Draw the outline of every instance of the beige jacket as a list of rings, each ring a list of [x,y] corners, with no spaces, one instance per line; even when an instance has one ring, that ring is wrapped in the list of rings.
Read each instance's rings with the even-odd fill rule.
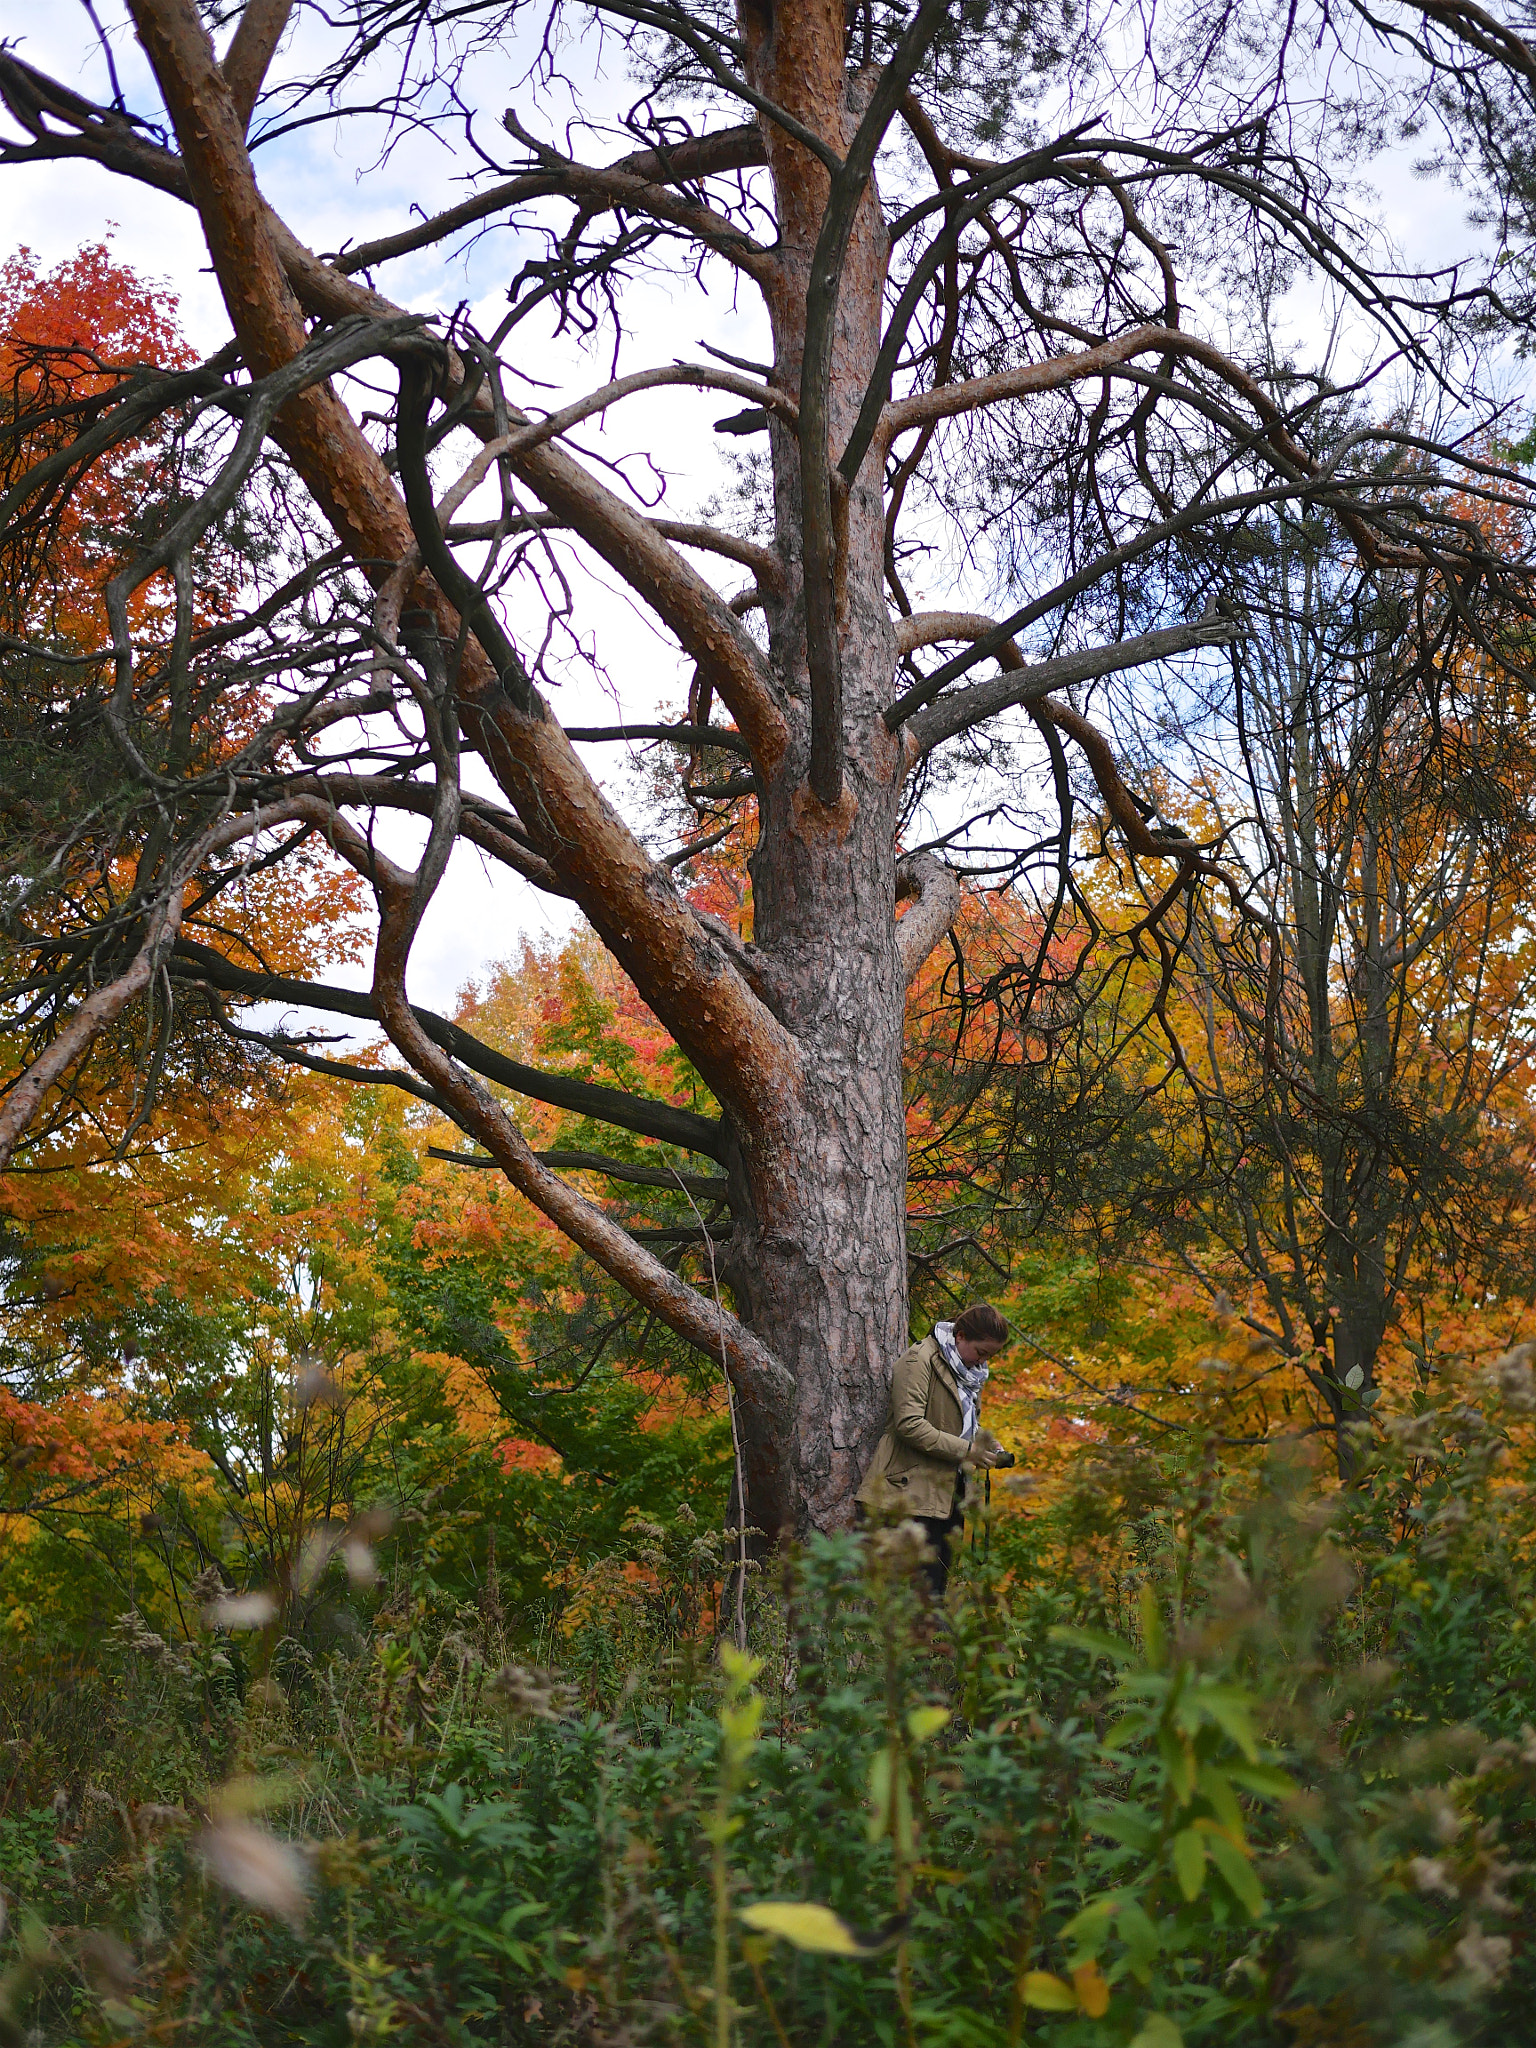
[[[937,1338],[932,1335],[907,1350],[896,1363],[891,1380],[889,1420],[856,1498],[868,1510],[882,1514],[947,1518],[956,1502],[956,1481],[971,1441],[960,1434],[964,1418],[963,1404]]]

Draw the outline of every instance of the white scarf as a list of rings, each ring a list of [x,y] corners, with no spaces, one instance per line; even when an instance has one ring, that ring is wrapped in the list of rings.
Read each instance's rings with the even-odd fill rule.
[[[954,1324],[946,1321],[935,1324],[934,1335],[955,1379],[962,1405],[963,1416],[962,1433],[967,1439],[973,1438],[979,1426],[979,1402],[982,1389],[989,1376],[989,1367],[985,1364],[967,1365],[961,1358],[954,1340]]]

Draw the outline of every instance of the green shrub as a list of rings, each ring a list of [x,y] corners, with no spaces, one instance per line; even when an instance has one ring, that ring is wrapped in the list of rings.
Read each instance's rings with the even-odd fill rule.
[[[1458,2048],[1520,2039],[1536,1986],[1521,1934],[1536,1851],[1536,1680],[1524,1651],[1536,1590],[1526,1376],[1446,1392],[1377,1429],[1358,1484],[1330,1492],[1294,1445],[1242,1466],[1202,1440],[1155,1451],[1132,1440],[1085,1448],[1069,1488],[1047,1510],[1002,1513],[965,1554],[948,1616],[926,1603],[910,1528],[815,1540],[753,1579],[750,1657],[695,1634],[714,1606],[724,1551],[694,1525],[632,1525],[638,1587],[604,1657],[601,1610],[565,1640],[566,1678],[507,1662],[499,1625],[420,1586],[388,1608],[365,1651],[285,1665],[274,1644],[218,1671],[212,1638],[150,1654],[129,1630],[79,1684],[105,1734],[94,1765],[38,1694],[11,1694],[15,1797],[0,1817],[0,1876],[9,1915],[4,1996],[14,2039],[53,2044],[195,2039],[202,2048],[393,2039],[446,2044],[689,2042],[715,2048],[879,2042],[927,2048],[1194,2048]],[[72,1771],[56,1810],[43,1793],[52,1756]]]

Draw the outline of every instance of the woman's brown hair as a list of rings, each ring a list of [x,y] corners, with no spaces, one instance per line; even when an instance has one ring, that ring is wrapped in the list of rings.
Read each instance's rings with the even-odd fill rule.
[[[968,1305],[953,1321],[954,1334],[971,1342],[1005,1343],[1009,1334],[1008,1326],[1000,1311],[985,1302]]]

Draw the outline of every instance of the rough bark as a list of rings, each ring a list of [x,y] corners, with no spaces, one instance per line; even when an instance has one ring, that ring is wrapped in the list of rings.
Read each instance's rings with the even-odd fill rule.
[[[836,624],[841,669],[842,797],[829,808],[809,788],[811,734],[800,452],[796,436],[776,424],[770,428],[777,539],[786,585],[767,602],[770,654],[792,736],[783,758],[762,772],[760,839],[753,863],[754,943],[779,1014],[801,1048],[802,1074],[784,1143],[751,1151],[745,1170],[752,1201],[729,1245],[725,1266],[751,1325],[795,1374],[794,1453],[806,1522],[823,1527],[844,1519],[883,1422],[888,1368],[907,1341],[906,1156],[901,1050],[906,976],[896,942],[896,828],[905,761],[881,714],[890,697],[896,650],[882,590],[883,509],[878,457],[867,464],[848,494],[838,553]],[[859,124],[845,84],[843,8],[831,0],[796,8],[742,9],[751,84],[842,155]],[[773,383],[800,390],[808,297],[829,182],[826,167],[801,143],[765,120],[764,139],[780,227],[777,274],[768,293],[774,340]],[[852,428],[878,351],[886,246],[874,192],[858,207],[843,264],[827,390],[828,461],[834,461]]]

